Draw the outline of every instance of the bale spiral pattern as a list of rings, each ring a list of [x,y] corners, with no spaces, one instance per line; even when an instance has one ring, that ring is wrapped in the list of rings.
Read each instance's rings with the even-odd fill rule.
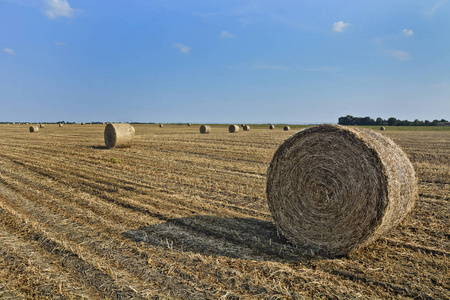
[[[29,128],[29,132],[34,133],[35,132],[39,132],[39,127],[37,126],[30,126]]]
[[[248,125],[244,125],[243,128],[244,131],[249,131],[250,130],[250,126]]]
[[[135,130],[134,127],[127,123],[123,124],[107,124],[105,128],[104,135],[105,143],[107,148],[111,148],[115,147],[118,148],[131,147],[133,143]]]
[[[289,131],[290,129],[290,127],[288,126],[284,126],[284,131]]]
[[[270,210],[277,226],[287,238],[300,247],[309,249],[316,253],[328,256],[337,256],[346,255],[363,247],[379,238],[399,223],[411,210],[418,192],[416,176],[412,165],[403,151],[390,139],[372,130],[334,125],[319,125],[298,132],[286,140],[276,152],[268,169],[267,180],[267,197]]]

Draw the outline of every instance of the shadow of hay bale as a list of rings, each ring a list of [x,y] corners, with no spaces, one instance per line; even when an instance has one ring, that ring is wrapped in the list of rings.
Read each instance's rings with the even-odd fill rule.
[[[214,216],[193,216],[193,217],[170,219],[165,222],[128,231],[122,233],[123,236],[134,241],[147,243],[158,246],[166,247],[173,250],[196,253],[204,255],[214,255],[236,258],[265,261],[293,261],[310,260],[314,258],[323,258],[314,255],[311,251],[293,246],[286,238],[278,234],[277,228],[272,222],[249,218],[225,218]]]

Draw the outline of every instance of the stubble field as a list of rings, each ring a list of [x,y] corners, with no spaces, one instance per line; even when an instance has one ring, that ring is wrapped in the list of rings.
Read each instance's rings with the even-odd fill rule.
[[[229,134],[226,126],[212,126],[212,134],[200,135],[197,126],[175,125],[136,125],[135,145],[131,148],[105,150],[103,138],[104,125],[65,125],[61,127],[51,123],[37,133],[28,133],[28,125],[0,125],[0,299],[7,299],[173,299],[308,299],[312,298],[351,299],[450,299],[450,131],[396,131],[393,127],[384,132],[404,149],[413,164],[419,179],[419,197],[411,214],[387,236],[348,257],[328,259],[297,249],[277,233],[267,206],[265,194],[266,170],[275,151],[282,142],[297,130],[284,132],[279,125],[274,131],[264,126],[253,128],[249,131]]]

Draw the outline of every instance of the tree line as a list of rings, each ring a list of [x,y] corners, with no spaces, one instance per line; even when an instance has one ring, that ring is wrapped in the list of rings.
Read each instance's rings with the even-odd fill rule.
[[[369,117],[354,117],[350,115],[346,115],[348,116],[338,118],[338,124],[343,125],[368,125],[391,126],[441,126],[446,125],[449,121],[444,119],[438,120],[436,119],[432,121],[426,120],[423,121],[416,119],[413,121],[404,120],[396,119],[395,117],[391,117],[386,120],[379,117],[375,119],[375,120]]]

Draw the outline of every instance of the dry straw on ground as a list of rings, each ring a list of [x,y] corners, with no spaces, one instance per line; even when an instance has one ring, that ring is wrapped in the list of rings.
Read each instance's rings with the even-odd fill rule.
[[[250,126],[248,125],[244,125],[243,128],[244,131],[249,131],[250,130]]]
[[[105,128],[104,135],[105,143],[107,148],[118,148],[131,147],[133,143],[135,130],[134,127],[127,123],[123,124],[107,124]]]
[[[211,130],[210,126],[206,125],[201,125],[200,128],[200,133],[202,134],[206,134],[211,132]]]
[[[290,127],[288,126],[284,126],[284,131],[289,131],[290,129]]]
[[[380,127],[380,130],[383,131],[385,130],[385,127]]]
[[[229,128],[229,132],[231,133],[235,133],[239,132],[239,126],[237,125],[230,125]]]
[[[39,132],[39,127],[37,126],[30,126],[29,128],[29,132],[34,133],[35,132]]]
[[[335,125],[320,125],[300,131],[286,140],[276,152],[268,169],[266,193],[270,210],[277,226],[287,238],[300,247],[308,248],[314,252],[329,256],[337,256],[346,255],[367,245],[385,234],[400,222],[411,210],[418,192],[417,179],[412,165],[403,151],[390,139],[374,131],[360,128]]]
[[[273,125],[271,125],[270,124],[269,129],[274,129],[276,127]]]

